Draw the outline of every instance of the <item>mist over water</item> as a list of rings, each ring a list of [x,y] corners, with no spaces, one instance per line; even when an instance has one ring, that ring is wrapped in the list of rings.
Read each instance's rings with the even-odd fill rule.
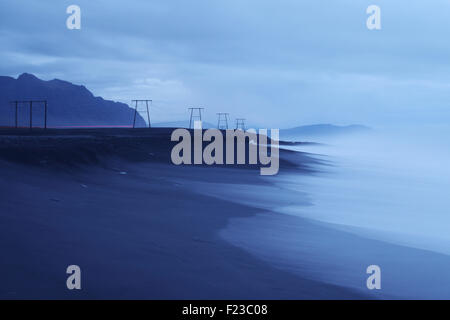
[[[273,213],[263,212],[255,217],[232,219],[227,227],[221,234],[225,240],[250,252],[277,267],[310,278],[359,290],[363,293],[377,297],[412,298],[450,298],[450,276],[447,271],[450,266],[450,198],[448,192],[450,185],[450,170],[448,166],[450,155],[449,128],[427,128],[427,130],[378,130],[369,134],[348,136],[315,138],[299,137],[298,141],[319,141],[321,145],[289,147],[296,150],[312,153],[325,163],[315,175],[280,174],[276,179],[276,186],[271,190],[252,190],[246,193],[245,188],[235,192],[234,201],[252,203],[262,209],[270,209]],[[382,290],[369,291],[366,287],[366,268],[373,264],[380,265],[382,272]]]
[[[324,168],[325,172],[312,177],[285,177],[285,187],[305,191],[311,195],[313,205],[309,207],[289,206],[278,208],[279,212],[297,215],[340,225],[364,228],[364,235],[397,243],[432,250],[450,255],[450,199],[448,192],[450,185],[450,147],[448,131],[443,128],[424,130],[406,130],[402,132],[374,132],[368,135],[348,136],[329,140],[327,145],[296,148],[303,151],[321,154],[320,158],[330,161],[331,167]]]

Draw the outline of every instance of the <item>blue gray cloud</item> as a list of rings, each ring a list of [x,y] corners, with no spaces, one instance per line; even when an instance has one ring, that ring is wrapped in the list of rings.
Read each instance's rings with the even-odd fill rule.
[[[231,117],[245,117],[255,125],[283,127],[322,122],[343,124],[360,123],[377,126],[382,125],[449,122],[450,114],[447,104],[450,99],[450,45],[446,39],[450,26],[450,1],[438,0],[428,3],[423,1],[343,0],[302,1],[298,0],[221,0],[157,0],[97,1],[77,0],[3,0],[0,5],[0,74],[15,76],[23,72],[31,72],[45,79],[59,78],[85,85],[97,95],[125,102],[133,98],[151,98],[155,99],[154,120],[161,121],[179,120],[187,116],[187,106],[205,106],[208,121],[214,121],[216,112],[230,112]],[[382,14],[382,31],[369,31],[366,27],[366,8],[371,4],[380,5]],[[68,30],[65,25],[67,6],[78,4],[82,11],[82,30]]]

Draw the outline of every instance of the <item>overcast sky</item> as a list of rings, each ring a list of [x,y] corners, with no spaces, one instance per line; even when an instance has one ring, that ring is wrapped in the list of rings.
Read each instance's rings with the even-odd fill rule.
[[[97,0],[0,0],[0,75],[15,76],[27,71],[47,80],[57,78],[84,85],[96,95],[124,102],[134,98],[152,98],[156,104],[152,115],[155,122],[186,119],[188,106],[206,107],[206,121],[216,121],[216,112],[229,112],[231,118],[247,118],[251,124],[274,128],[316,123],[361,124],[376,126],[399,124],[442,123],[450,121],[450,1],[360,0],[131,0],[125,1]],[[81,30],[67,30],[66,25],[66,8],[72,4],[80,5],[82,15]],[[381,6],[381,30],[369,31],[366,26],[366,8],[372,4]]]

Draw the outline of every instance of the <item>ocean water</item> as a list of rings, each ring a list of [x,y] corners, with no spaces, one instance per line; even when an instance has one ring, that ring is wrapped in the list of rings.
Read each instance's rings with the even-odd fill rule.
[[[318,168],[322,171],[312,176],[285,174],[280,174],[273,188],[263,189],[243,186],[233,197],[234,201],[256,205],[262,209],[261,214],[251,218],[233,219],[221,235],[224,239],[282,269],[318,280],[352,288],[370,296],[402,298],[450,298],[450,229],[450,170],[448,165],[450,158],[450,145],[446,128],[433,128],[425,131],[414,129],[377,131],[364,135],[314,139],[325,144],[312,146],[299,146],[292,149],[313,153],[327,164]],[[366,267],[373,264],[379,265],[382,271],[382,291],[369,291],[366,286]],[[267,214],[266,209],[273,211]]]
[[[329,144],[316,146],[300,147],[295,149],[318,154],[317,157],[329,162],[333,166],[323,169],[324,173],[309,177],[294,176],[282,177],[281,185],[286,188],[309,193],[314,204],[306,209],[300,206],[285,206],[277,208],[277,211],[344,226],[365,228],[364,235],[446,254],[450,254],[450,165],[450,144],[446,135],[436,132],[425,136],[415,132],[409,131],[405,133],[392,133],[386,134],[378,132],[361,136],[350,136],[332,139]]]

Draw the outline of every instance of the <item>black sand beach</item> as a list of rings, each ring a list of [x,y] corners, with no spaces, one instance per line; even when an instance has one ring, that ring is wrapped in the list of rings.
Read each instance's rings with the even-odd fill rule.
[[[156,129],[22,130],[0,130],[0,239],[2,283],[0,294],[1,299],[355,299],[378,298],[446,298],[448,291],[450,258],[446,255],[370,239],[370,233],[279,213],[275,208],[284,205],[311,206],[308,193],[292,193],[278,185],[279,176],[261,178],[258,166],[176,166],[170,163],[170,134],[173,129]],[[318,162],[311,154],[280,150],[280,174],[303,176],[318,173],[331,163]],[[365,267],[374,263],[382,265],[384,286],[381,292],[367,291]],[[66,267],[73,264],[81,266],[82,291],[66,289]]]
[[[1,268],[4,278],[0,293],[0,298],[13,299],[81,298],[96,299],[282,299],[323,298],[361,298],[361,294],[343,288],[310,280],[276,269],[223,240],[217,233],[227,225],[230,218],[248,217],[257,214],[260,210],[192,192],[172,179],[183,180],[186,186],[192,181],[217,181],[231,183],[261,184],[259,172],[250,168],[178,167],[168,163],[166,148],[170,130],[103,130],[36,131],[32,134],[25,130],[18,136],[16,131],[2,130],[0,152],[1,164],[0,187],[2,198],[0,206],[1,222],[0,226],[2,259]],[[73,263],[82,268],[82,290],[77,292],[67,290],[65,269]],[[305,166],[294,169],[306,174],[307,162],[315,162],[304,155],[296,155],[304,159]]]

